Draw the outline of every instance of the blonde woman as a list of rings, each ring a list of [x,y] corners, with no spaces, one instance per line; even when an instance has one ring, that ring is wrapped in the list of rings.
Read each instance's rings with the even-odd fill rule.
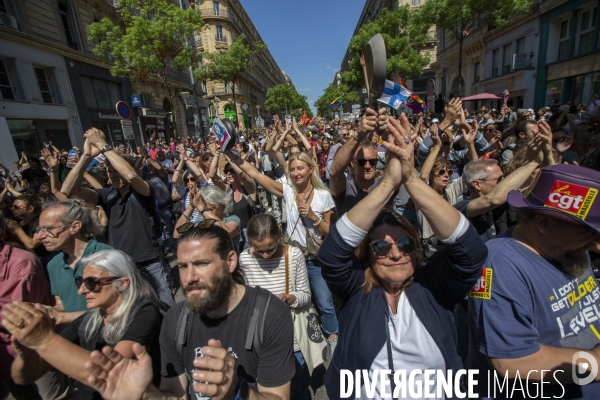
[[[287,225],[286,232],[290,239],[290,243],[294,243],[298,246],[306,249],[307,245],[306,239],[308,235],[312,235],[320,239],[328,234],[333,220],[335,204],[332,195],[319,178],[319,167],[310,156],[305,153],[294,153],[289,156],[286,174],[288,183],[280,183],[262,174],[251,164],[232,151],[226,151],[227,155],[242,171],[272,194],[284,200],[287,213]],[[321,328],[326,334],[332,353],[337,343],[338,323],[331,294],[321,274],[321,266],[318,258],[307,254],[306,261],[311,290],[315,295],[317,305],[321,313]]]

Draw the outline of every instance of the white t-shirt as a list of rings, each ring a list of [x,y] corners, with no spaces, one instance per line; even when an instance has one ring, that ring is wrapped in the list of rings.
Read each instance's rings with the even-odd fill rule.
[[[388,324],[393,358],[393,367],[395,371],[405,370],[407,381],[410,371],[417,370],[446,370],[445,362],[442,354],[437,345],[425,327],[419,319],[415,311],[403,291],[398,302],[397,314],[393,315],[390,310],[390,319]],[[372,382],[374,370],[389,370],[387,347],[385,343],[372,364],[369,373]],[[390,399],[391,389],[388,379],[384,397],[378,392],[381,388],[379,375],[378,375],[374,396],[368,396],[365,386],[361,386],[361,398],[384,399]],[[423,373],[415,376],[413,391],[422,395],[414,397],[420,399],[426,397]],[[436,383],[427,389],[434,397],[437,392],[437,383],[434,375],[432,380]],[[402,390],[399,394],[399,398],[411,399],[408,382],[404,385],[407,390],[404,398]],[[402,380],[402,374],[399,379]]]
[[[285,204],[287,215],[287,232],[290,237],[304,247],[306,246],[306,231],[302,222],[299,218],[297,203],[297,199],[295,199],[293,188],[288,184],[284,182],[283,187],[283,197]],[[315,188],[312,201],[310,205],[314,213],[322,219],[324,213],[335,208],[335,203],[329,191]],[[320,238],[322,235],[309,218],[304,217],[304,220],[310,232]]]

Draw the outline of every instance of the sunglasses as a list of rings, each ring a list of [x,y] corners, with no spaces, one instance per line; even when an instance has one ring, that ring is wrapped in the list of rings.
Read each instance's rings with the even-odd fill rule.
[[[80,288],[83,283],[89,291],[98,291],[103,287],[116,280],[121,279],[120,277],[108,277],[104,278],[90,277],[84,278],[81,276],[75,276],[75,283],[77,288]]]
[[[392,249],[393,244],[387,241],[382,239],[378,239],[371,242],[370,247],[376,257],[381,258],[387,257],[390,253]],[[395,242],[398,248],[403,254],[408,255],[412,254],[416,248],[416,241],[410,236],[403,236],[405,237],[398,238]]]
[[[237,172],[234,169],[230,168],[226,169],[224,169],[224,173],[226,174],[231,173],[231,174],[235,174]]]
[[[194,182],[197,180],[194,178],[187,178],[186,181],[187,181],[190,182],[188,181]]]
[[[192,229],[196,228],[201,229],[205,229],[210,227],[216,223],[218,221],[215,219],[205,219],[200,222],[193,223],[189,222],[183,224],[177,228],[177,233],[182,234],[191,230]]]
[[[368,161],[371,166],[375,166],[377,164],[378,160],[377,158],[373,159],[357,159],[357,164],[358,162],[359,166],[364,167]]]
[[[450,177],[451,176],[455,173],[454,172],[452,169],[445,170],[447,169],[442,169],[438,171],[437,175],[441,176],[445,174],[446,174],[446,171]]]

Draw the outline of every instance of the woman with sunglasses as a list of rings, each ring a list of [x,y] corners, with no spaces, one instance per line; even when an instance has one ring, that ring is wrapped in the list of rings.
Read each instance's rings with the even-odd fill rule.
[[[466,296],[481,274],[481,267],[487,256],[487,250],[475,230],[464,217],[419,177],[414,167],[414,142],[416,135],[411,136],[411,127],[404,113],[398,122],[390,117],[388,127],[391,139],[384,144],[388,151],[388,158],[383,181],[333,226],[320,249],[324,277],[333,294],[342,302],[339,344],[324,378],[329,398],[340,398],[340,370],[368,370],[372,380],[375,370],[407,371],[416,370],[457,370],[462,368],[462,362],[456,350],[456,335],[453,318],[453,307]],[[407,220],[384,208],[401,184],[430,223],[431,228],[444,244],[443,254],[426,264],[417,232]],[[422,376],[417,375],[414,381],[423,393],[426,388]],[[362,385],[360,393],[353,392],[351,397],[368,397]],[[381,393],[377,393],[370,398],[384,398]],[[437,393],[435,383],[430,393]],[[398,374],[400,381],[408,378]],[[405,389],[409,382],[403,381]]]
[[[82,400],[101,398],[86,384],[90,373],[84,368],[93,350],[100,350],[107,345],[113,346],[124,357],[133,358],[132,344],[138,342],[145,346],[152,357],[154,375],[157,379],[160,375],[159,333],[162,319],[157,306],[157,298],[151,286],[141,275],[133,259],[119,250],[102,250],[82,259],[84,266],[83,276],[77,276],[74,283],[78,288],[78,293],[86,298],[88,311],[70,324],[59,334],[54,331],[54,323],[41,306],[18,302],[7,304],[2,313],[4,327],[11,333],[17,356],[12,366],[12,376],[17,384],[30,384],[53,368],[72,378],[70,385],[78,390]]]
[[[177,193],[181,199],[181,213],[183,214],[185,210],[191,207],[192,213],[190,221],[197,221],[202,219],[200,214],[191,204],[190,195],[190,191],[208,185],[209,183],[205,177],[203,170],[199,167],[189,158],[183,145],[177,145],[177,151],[181,157],[172,179],[173,185]]]

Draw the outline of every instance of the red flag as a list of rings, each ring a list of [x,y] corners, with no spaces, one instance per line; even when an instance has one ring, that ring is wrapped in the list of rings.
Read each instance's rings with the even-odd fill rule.
[[[305,122],[307,117],[306,116],[306,110],[304,110],[303,116],[301,118],[301,124],[305,125],[304,124]]]
[[[408,89],[408,87],[406,83],[403,79],[404,78],[399,77],[401,78],[398,78],[400,85],[407,89]]]
[[[304,126],[308,126],[315,118],[314,117],[310,117],[306,119],[304,123]]]

